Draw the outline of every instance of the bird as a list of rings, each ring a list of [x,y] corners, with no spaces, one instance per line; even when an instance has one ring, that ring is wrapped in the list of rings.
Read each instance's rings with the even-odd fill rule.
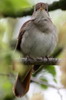
[[[51,20],[48,10],[48,4],[46,3],[40,2],[38,3],[34,6],[34,10],[30,20],[29,20],[23,24],[21,28],[18,36],[16,50],[20,51],[23,55],[24,57],[28,56],[32,58],[42,57],[49,56],[53,53],[56,47],[58,39],[58,36],[56,27]],[[30,84],[31,73],[32,71],[32,67],[28,66],[30,67],[26,67],[26,69],[23,75],[19,74],[18,74],[16,82],[14,88],[14,92],[17,97],[19,97],[23,96],[28,92]]]

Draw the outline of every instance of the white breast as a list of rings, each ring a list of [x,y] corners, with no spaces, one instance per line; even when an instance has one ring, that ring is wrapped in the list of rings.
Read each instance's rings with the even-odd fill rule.
[[[31,56],[32,57],[42,57],[50,55],[54,50],[57,42],[56,39],[56,35],[55,34],[57,33],[53,32],[55,33],[46,33],[48,34],[44,33],[43,33],[35,29],[32,31],[34,32],[30,31],[25,32],[25,33],[22,40],[21,45],[22,51],[26,54]]]

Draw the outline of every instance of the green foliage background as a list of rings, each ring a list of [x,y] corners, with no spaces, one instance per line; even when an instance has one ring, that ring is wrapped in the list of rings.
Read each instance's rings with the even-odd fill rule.
[[[29,2],[26,0],[0,0],[0,13],[6,13],[7,12],[8,13],[13,12],[11,13],[15,13],[19,11],[24,9],[25,8],[30,6]]]

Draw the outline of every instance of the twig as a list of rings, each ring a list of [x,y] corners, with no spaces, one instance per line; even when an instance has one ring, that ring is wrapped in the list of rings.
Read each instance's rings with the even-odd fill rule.
[[[36,64],[41,65],[57,65],[59,61],[62,61],[60,59],[54,58],[22,58],[20,59],[16,59],[17,62],[21,62],[27,65],[38,65]]]
[[[61,100],[63,100],[63,98],[58,88],[57,91],[57,92],[60,97]]]
[[[32,77],[31,80],[36,83],[45,85],[51,87],[51,88],[60,89],[60,87],[57,87],[53,85],[43,81],[38,79],[34,77]]]
[[[10,74],[4,73],[0,73],[0,76],[12,77],[14,78],[16,76],[14,74],[8,73]]]

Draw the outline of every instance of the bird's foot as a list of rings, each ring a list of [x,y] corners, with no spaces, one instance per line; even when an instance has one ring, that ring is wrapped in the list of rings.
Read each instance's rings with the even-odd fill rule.
[[[49,58],[49,56],[45,56],[45,58],[49,61],[50,56]]]
[[[32,59],[33,61],[34,58],[30,56],[27,56],[27,60],[30,59]]]
[[[51,57],[47,56],[43,56],[45,57],[41,57],[41,59],[47,59],[49,62],[49,58]]]

